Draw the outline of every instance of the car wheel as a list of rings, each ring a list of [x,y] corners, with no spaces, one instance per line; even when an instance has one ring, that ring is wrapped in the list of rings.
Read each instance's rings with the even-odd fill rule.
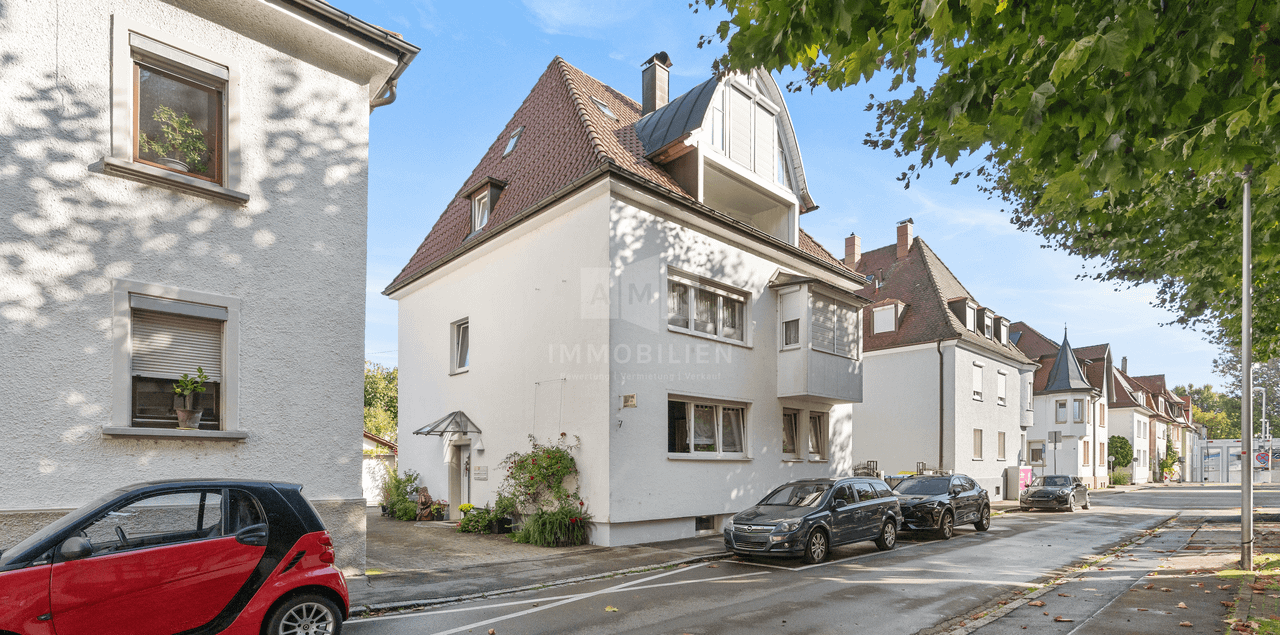
[[[1076,497],[1074,493],[1069,497],[1069,512],[1077,512],[1077,506]]]
[[[885,522],[883,526],[881,535],[875,541],[876,546],[882,551],[892,550],[896,544],[897,531],[895,521],[891,519]]]
[[[329,599],[319,595],[306,594],[293,597],[279,605],[271,614],[268,624],[267,635],[339,635],[341,631],[341,613],[336,605]]]
[[[980,513],[978,521],[974,523],[975,529],[980,532],[984,532],[988,530],[990,526],[991,513],[989,506],[984,505]]]
[[[820,529],[814,529],[810,534],[807,540],[804,555],[804,561],[809,564],[819,563],[825,560],[829,552],[828,538],[825,532]]]
[[[941,518],[937,532],[938,538],[942,540],[948,540],[953,536],[954,530],[954,517],[951,511],[946,511]]]
[[[1086,491],[1084,501],[1083,506],[1082,504],[1083,509],[1087,510],[1091,508],[1089,497],[1088,493]]]
[[[1031,508],[1026,506],[1020,506],[1019,509],[1020,512],[1027,512],[1031,511]]]

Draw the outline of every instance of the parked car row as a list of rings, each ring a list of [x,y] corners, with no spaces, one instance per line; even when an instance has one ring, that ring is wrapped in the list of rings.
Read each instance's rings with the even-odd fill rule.
[[[900,530],[931,531],[944,540],[952,537],[956,524],[973,524],[978,531],[986,531],[990,525],[990,503],[987,491],[967,476],[920,475],[901,479],[894,490],[882,479],[871,477],[822,478],[799,480],[778,487],[754,506],[735,515],[723,530],[726,548],[740,555],[754,556],[801,557],[809,564],[826,560],[832,547],[872,539],[880,550],[892,550]]]

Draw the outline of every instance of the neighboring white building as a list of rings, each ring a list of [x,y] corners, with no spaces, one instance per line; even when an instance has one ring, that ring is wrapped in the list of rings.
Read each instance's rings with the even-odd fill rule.
[[[1041,365],[1035,376],[1033,387],[1034,401],[1034,425],[1028,432],[1026,457],[1036,475],[1063,474],[1080,477],[1090,488],[1104,487],[1109,483],[1108,460],[1109,437],[1116,432],[1114,425],[1109,425],[1111,354],[1109,345],[1105,344],[1073,349],[1067,340],[1065,329],[1062,344],[1055,343],[1022,321],[1011,324],[1012,338],[1018,348]]]
[[[857,236],[846,238],[845,263],[874,281],[864,293],[874,302],[864,310],[864,393],[862,401],[853,405],[853,450],[857,463],[875,461],[877,468],[890,474],[936,468],[966,474],[990,491],[993,498],[1017,498],[1006,486],[1007,469],[1017,469],[1025,431],[1032,424],[1030,384],[1036,365],[1010,343],[1009,321],[980,305],[921,238],[913,238],[913,222],[909,219],[897,225],[897,243],[863,254]]]
[[[1147,406],[1153,413],[1150,419],[1151,428],[1148,435],[1147,451],[1151,460],[1148,462],[1150,479],[1159,483],[1168,479],[1185,480],[1183,471],[1186,455],[1183,450],[1183,436],[1192,426],[1190,419],[1191,410],[1187,402],[1169,390],[1164,374],[1129,378],[1131,383],[1143,387]],[[1171,446],[1180,459],[1171,469],[1171,474],[1166,475],[1161,472],[1159,463],[1166,457]]]
[[[1131,474],[1131,484],[1141,484],[1151,481],[1152,463],[1153,459],[1151,438],[1153,431],[1152,419],[1157,413],[1151,408],[1147,389],[1127,375],[1125,371],[1126,363],[1119,369],[1113,369],[1113,393],[1110,408],[1112,427],[1111,434],[1122,436],[1131,442],[1133,449],[1133,463],[1128,466],[1114,465],[1115,471],[1126,471]]]
[[[363,435],[363,444],[362,473],[361,484],[367,506],[379,506],[382,496],[382,486],[389,474],[396,472],[396,459],[397,447],[394,443],[365,431]]]
[[[852,469],[850,404],[863,396],[858,295],[865,282],[799,230],[799,216],[814,208],[781,89],[764,72],[708,80],[667,104],[667,55],[659,53],[643,68],[644,106],[559,59],[553,60],[405,268],[384,292],[399,302],[400,466],[417,471],[432,492],[447,492],[452,515],[460,503],[492,504],[503,476],[502,459],[512,452],[529,450],[529,440],[579,439],[580,491],[595,522],[591,542],[609,546],[678,538],[718,530],[724,520],[792,478],[846,474]]]
[[[152,479],[238,477],[301,482],[335,536],[340,566],[352,573],[364,568],[364,516],[360,448],[369,121],[371,107],[390,102],[396,80],[419,49],[318,0],[229,0],[218,3],[121,0],[115,2],[5,3],[0,24],[0,57],[5,60],[0,92],[0,199],[5,221],[0,228],[0,423],[11,440],[0,451],[0,547],[118,486]],[[196,408],[202,412],[198,430],[177,430],[172,381],[200,366],[211,379]],[[166,148],[166,129],[186,131],[186,153]]]

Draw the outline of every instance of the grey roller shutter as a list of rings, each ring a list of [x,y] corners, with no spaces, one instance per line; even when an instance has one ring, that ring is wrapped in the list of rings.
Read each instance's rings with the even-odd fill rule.
[[[774,144],[776,137],[774,116],[767,109],[757,104],[755,108],[755,162],[754,171],[772,183],[775,177],[776,158]]]
[[[222,382],[223,342],[223,321],[133,308],[131,341],[132,351],[132,375],[160,378],[177,379],[184,373],[194,376],[197,367],[201,367],[212,382]]]
[[[753,103],[751,98],[739,90],[731,88],[730,93],[730,157],[734,160],[752,170],[753,165],[752,144],[753,140],[753,127],[752,123]]]
[[[835,326],[833,318],[833,301],[820,295],[813,295],[812,319],[811,323],[812,343],[814,349],[829,352],[835,352]]]

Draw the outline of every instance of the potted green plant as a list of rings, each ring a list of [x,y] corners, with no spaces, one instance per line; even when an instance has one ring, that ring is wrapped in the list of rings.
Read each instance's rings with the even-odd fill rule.
[[[207,173],[208,169],[207,157],[209,149],[203,133],[196,125],[189,113],[178,114],[167,106],[161,105],[156,108],[152,116],[153,120],[161,124],[161,130],[158,138],[151,137],[144,133],[139,134],[139,150],[157,155],[156,162],[181,171],[202,174]]]
[[[183,407],[174,409],[177,415],[179,429],[199,429],[199,418],[203,410],[195,408],[196,394],[205,392],[206,388],[203,384],[209,379],[201,367],[197,367],[197,374],[194,378],[185,373],[181,377],[174,385],[174,392],[183,399]]]

